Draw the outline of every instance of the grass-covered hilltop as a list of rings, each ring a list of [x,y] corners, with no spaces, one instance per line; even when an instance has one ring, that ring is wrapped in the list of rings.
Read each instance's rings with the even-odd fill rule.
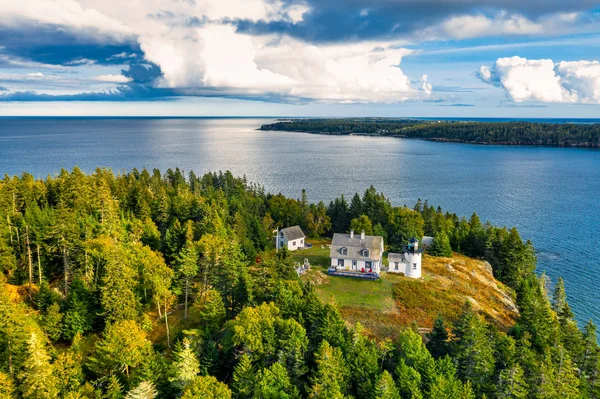
[[[106,169],[87,175],[76,169],[40,181],[28,174],[0,179],[0,398],[324,398],[412,399],[425,398],[600,398],[600,354],[594,325],[590,322],[580,331],[568,304],[561,280],[549,294],[545,277],[537,277],[533,245],[522,240],[517,231],[482,223],[475,214],[467,220],[420,201],[413,208],[395,206],[373,188],[348,200],[341,197],[329,203],[310,203],[304,191],[299,200],[273,194],[228,173],[213,173],[201,177],[176,170],[137,171],[116,175]],[[352,230],[383,236],[387,251],[399,251],[411,237],[435,236],[423,259],[423,277],[419,280],[385,273],[375,282],[326,275],[329,237],[334,233]],[[301,225],[313,248],[293,252],[273,250],[273,229]],[[313,264],[309,272],[299,277],[294,264],[306,258]]]
[[[299,132],[334,135],[348,135],[352,134],[427,139],[427,140],[483,144],[526,145],[569,147],[600,148],[600,124],[541,123],[529,122],[479,122],[457,121],[436,121],[401,119],[369,118],[343,119],[297,119],[287,120],[261,126],[262,130]]]

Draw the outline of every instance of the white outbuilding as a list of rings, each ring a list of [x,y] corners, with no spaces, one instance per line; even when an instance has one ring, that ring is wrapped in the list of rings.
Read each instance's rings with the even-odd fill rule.
[[[406,276],[412,278],[421,278],[421,273],[422,257],[423,249],[419,249],[419,242],[416,238],[412,238],[402,253],[388,253],[388,273],[402,273]]]
[[[298,249],[303,249],[305,246],[305,235],[302,230],[299,226],[292,226],[278,231],[276,238],[276,249],[278,250],[281,248],[286,248],[291,251],[294,251]]]

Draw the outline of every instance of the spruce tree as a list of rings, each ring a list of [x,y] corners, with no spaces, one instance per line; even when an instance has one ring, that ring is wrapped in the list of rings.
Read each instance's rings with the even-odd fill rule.
[[[426,250],[429,255],[441,257],[452,257],[452,249],[447,235],[443,232],[439,232],[435,237],[431,246]]]
[[[157,397],[158,393],[153,383],[148,381],[142,381],[138,386],[127,393],[124,399],[153,399]]]
[[[51,340],[56,342],[60,339],[62,334],[61,327],[63,316],[60,312],[60,307],[57,303],[53,303],[53,304],[49,306],[46,313],[42,318],[42,326],[45,332]]]
[[[497,396],[502,398],[513,399],[529,398],[529,391],[525,379],[523,370],[518,363],[509,368],[502,371],[499,376],[496,388]]]
[[[428,341],[426,345],[428,350],[435,359],[440,358],[446,356],[449,352],[449,336],[447,328],[442,317],[440,315],[434,322],[432,331],[427,334]]]
[[[404,360],[401,358],[395,370],[399,390],[403,398],[418,399],[422,399],[423,397],[421,390],[422,379],[420,373],[412,367],[408,366]]]
[[[111,374],[108,380],[108,383],[105,394],[102,399],[123,399],[124,396],[123,391],[123,387],[120,382],[117,376],[113,374]]]
[[[15,399],[15,391],[13,382],[9,375],[5,373],[0,371],[0,399]]]
[[[299,399],[300,397],[298,390],[291,382],[286,369],[279,363],[274,363],[271,367],[263,369],[258,373],[254,391],[253,398],[258,399]]]
[[[392,377],[388,371],[384,371],[381,375],[377,381],[375,385],[374,394],[373,399],[401,399],[400,393],[394,382]]]
[[[213,376],[198,376],[186,387],[181,398],[182,399],[196,399],[200,398],[205,399],[231,399],[232,395],[231,391],[224,383],[220,382]]]
[[[136,367],[149,357],[152,352],[151,344],[147,339],[145,333],[135,321],[125,320],[107,326],[103,334],[103,338],[96,343],[96,352],[94,357],[90,358],[90,368],[100,375],[109,375],[113,370],[118,369],[124,370],[126,377],[129,378],[130,374],[130,369]]]
[[[233,380],[231,384],[233,391],[237,398],[244,399],[250,398],[253,394],[256,381],[256,371],[252,363],[251,356],[245,354],[240,357],[237,365],[235,366],[233,374]]]
[[[347,397],[345,395],[347,387],[346,366],[340,349],[332,347],[327,341],[324,340],[315,356],[316,369],[311,379],[311,385],[309,389],[309,398],[314,399],[342,399]]]
[[[188,338],[184,338],[182,342],[176,346],[173,356],[174,361],[172,365],[173,377],[170,379],[178,389],[182,390],[200,373],[200,365],[191,347],[191,343]]]
[[[179,277],[184,295],[184,319],[187,319],[188,311],[188,300],[191,294],[193,280],[198,272],[198,255],[191,241],[188,240],[176,259]]]
[[[20,374],[21,384],[21,392],[24,399],[50,399],[58,397],[57,380],[54,374],[54,369],[50,362],[50,357],[46,351],[43,339],[35,333],[31,333],[27,343],[26,351],[27,355],[23,363],[23,369]]]
[[[461,379],[466,380],[470,380],[473,384],[473,388],[478,395],[488,392],[491,388],[491,379],[493,375],[495,366],[494,349],[494,344],[488,331],[488,327],[481,317],[473,312],[469,306],[467,306],[458,322],[456,323],[453,333],[456,338],[453,349],[453,354],[458,364],[458,369]]]

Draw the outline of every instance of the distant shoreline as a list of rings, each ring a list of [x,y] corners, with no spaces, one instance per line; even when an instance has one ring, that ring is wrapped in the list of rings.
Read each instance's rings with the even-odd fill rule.
[[[270,124],[262,125],[258,130],[317,134],[322,135],[343,136],[390,137],[409,139],[418,139],[435,142],[485,145],[540,147],[594,149],[600,149],[600,124],[547,123],[525,122],[440,121],[377,119],[290,119]]]

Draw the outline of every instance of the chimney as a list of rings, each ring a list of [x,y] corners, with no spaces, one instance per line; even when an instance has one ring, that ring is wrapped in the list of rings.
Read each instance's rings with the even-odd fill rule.
[[[354,230],[351,230],[350,233],[350,238],[354,238]]]
[[[365,232],[363,229],[361,232],[361,240],[364,240],[365,238]]]

